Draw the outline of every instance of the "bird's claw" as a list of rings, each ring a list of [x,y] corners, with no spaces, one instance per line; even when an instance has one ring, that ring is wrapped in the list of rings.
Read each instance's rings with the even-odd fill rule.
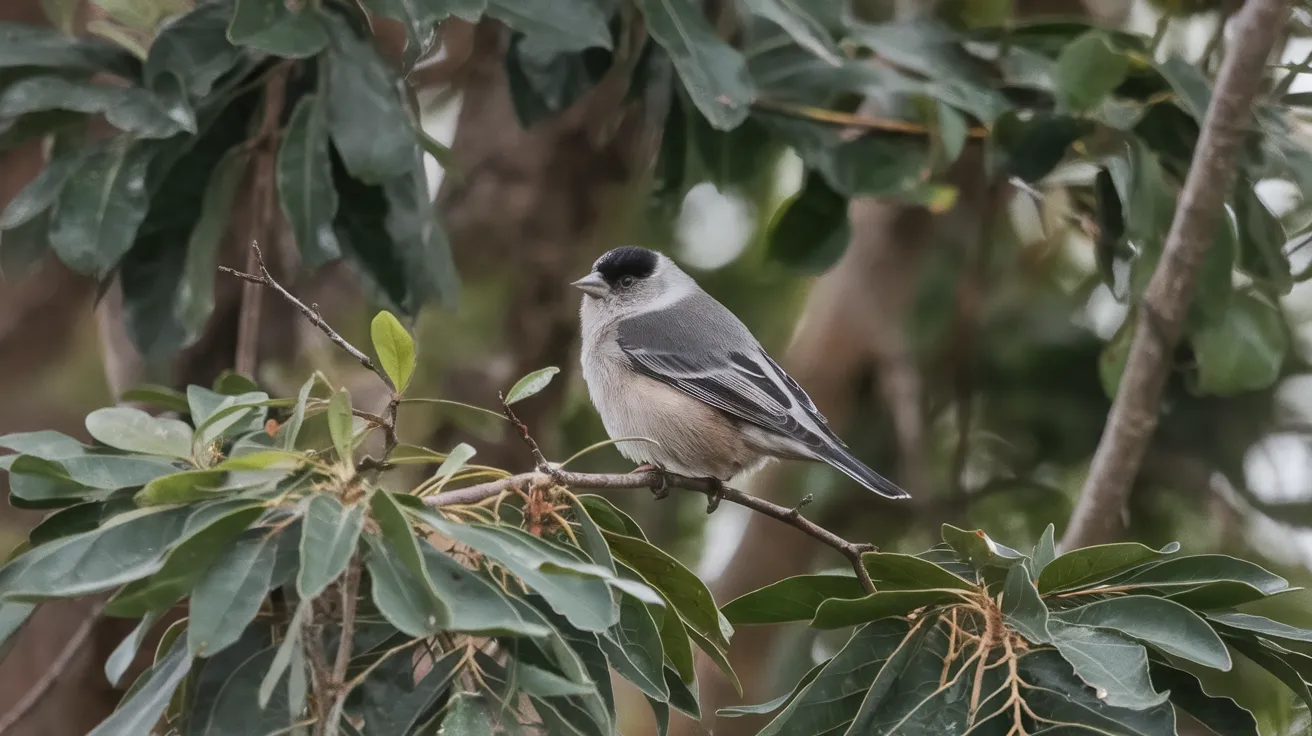
[[[707,478],[709,489],[706,493],[708,499],[707,508],[707,515],[712,514],[718,507],[724,495],[724,488],[723,484],[719,479],[713,478]]]
[[[662,500],[668,497],[669,493],[668,484],[668,479],[664,472],[656,466],[651,464],[641,464],[630,473],[655,473],[659,478],[659,484],[651,487],[652,494],[656,500]]]

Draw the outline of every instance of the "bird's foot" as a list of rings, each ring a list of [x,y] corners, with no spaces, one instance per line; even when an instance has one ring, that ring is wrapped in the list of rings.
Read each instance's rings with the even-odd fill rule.
[[[724,496],[724,486],[722,481],[717,478],[706,478],[705,480],[708,486],[706,493],[708,499],[707,508],[707,515],[712,514],[718,507]]]
[[[668,479],[663,469],[651,464],[644,463],[630,472],[634,474],[641,473],[655,473],[659,479],[659,483],[651,487],[652,494],[656,500],[662,500],[668,497],[669,493],[668,483]]]

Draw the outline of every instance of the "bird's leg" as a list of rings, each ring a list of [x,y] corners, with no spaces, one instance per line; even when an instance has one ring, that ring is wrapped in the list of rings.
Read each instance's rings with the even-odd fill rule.
[[[653,486],[651,489],[656,500],[662,500],[668,497],[669,493],[668,484],[668,479],[664,471],[660,468],[652,464],[644,463],[633,470],[631,473],[656,473],[659,478],[659,485]]]
[[[708,486],[706,493],[708,499],[707,510],[708,515],[715,512],[723,498],[724,490],[724,486],[722,481],[717,478],[709,477],[705,479]]]

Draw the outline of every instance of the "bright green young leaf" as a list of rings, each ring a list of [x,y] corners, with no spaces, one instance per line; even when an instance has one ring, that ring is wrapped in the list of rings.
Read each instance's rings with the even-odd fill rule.
[[[811,626],[818,629],[832,629],[863,624],[895,616],[903,616],[918,608],[950,602],[960,598],[960,592],[955,589],[926,589],[922,590],[884,590],[856,599],[831,598],[821,603],[817,609]]]
[[[150,142],[138,142],[127,136],[120,136],[92,151],[61,190],[55,205],[49,233],[51,246],[62,261],[73,270],[89,275],[104,274],[114,267],[131,247],[148,209],[150,193],[146,180],[147,168],[159,148]]]
[[[558,367],[551,366],[533,372],[523,377],[515,383],[506,395],[505,400],[506,404],[512,404],[534,395],[545,389],[555,375],[560,372]]]
[[[1096,31],[1089,31],[1062,49],[1054,69],[1054,79],[1067,105],[1073,110],[1080,111],[1094,107],[1123,82],[1130,67],[1130,59],[1121,51],[1114,48],[1103,33]]]
[[[219,558],[199,579],[192,593],[188,629],[189,650],[197,657],[209,657],[236,643],[246,628],[254,619],[269,589],[280,535],[256,529],[228,547]]]
[[[1204,327],[1193,334],[1191,340],[1198,366],[1195,390],[1202,395],[1230,396],[1267,388],[1277,380],[1289,349],[1289,336],[1279,306],[1254,291],[1246,290],[1235,293],[1229,309],[1219,323]]]
[[[1008,569],[1022,563],[1026,559],[1019,552],[998,543],[981,530],[972,531],[958,528],[950,524],[942,524],[941,533],[944,540],[956,553],[959,559],[968,562],[974,570],[983,572],[987,568],[995,568]]]
[[[292,230],[305,269],[312,270],[341,256],[341,250],[332,227],[338,208],[338,196],[333,183],[323,98],[317,95],[306,95],[298,104],[284,132],[277,159],[276,177],[279,200]],[[264,3],[281,6],[277,0],[242,0],[243,2]]]
[[[227,32],[227,37],[233,44],[250,47],[261,52],[287,58],[303,58],[314,56],[326,47],[328,40],[324,27],[318,20],[311,6],[294,10],[284,3],[277,0],[237,0]]]
[[[736,127],[746,119],[754,92],[743,55],[721,39],[707,20],[702,7],[692,0],[639,0],[638,5],[646,21],[649,33],[668,53],[689,97],[714,128],[725,131]]]
[[[915,556],[893,553],[872,552],[861,555],[863,564],[880,590],[905,590],[942,589],[971,590],[974,586],[940,566]]]
[[[89,736],[144,736],[151,733],[173,696],[175,690],[191,669],[192,659],[184,642],[177,640],[172,646],[165,657],[156,663],[149,674],[149,679],[123,704],[111,715],[90,732]]]
[[[302,599],[315,598],[342,574],[354,553],[364,524],[366,507],[359,503],[346,508],[334,497],[321,493],[311,498],[305,512],[300,545],[301,564],[297,577],[297,590]]]
[[[403,392],[408,385],[416,365],[416,352],[414,340],[391,312],[380,311],[371,322],[371,336],[374,348],[382,367],[392,382],[397,393]]]
[[[1054,617],[1049,619],[1049,628],[1055,645],[1063,658],[1072,665],[1080,678],[1097,692],[1099,699],[1112,706],[1143,710],[1165,702],[1167,695],[1156,693],[1149,678],[1147,653],[1143,646],[1120,634],[1106,630],[1064,623]]]
[[[1046,594],[1090,586],[1104,581],[1122,572],[1146,563],[1159,561],[1169,556],[1169,552],[1153,550],[1141,544],[1131,542],[1094,546],[1073,550],[1057,557],[1043,569],[1036,584],[1040,592]]]
[[[329,401],[327,411],[328,428],[340,462],[349,463],[353,457],[354,440],[352,407],[349,392],[343,387],[338,390]]]
[[[1228,671],[1231,665],[1230,657],[1222,641],[1205,621],[1187,608],[1166,599],[1143,595],[1131,595],[1097,601],[1075,608],[1054,613],[1053,617],[1064,623],[1112,630],[1151,645],[1169,654],[1216,669]]]
[[[755,624],[771,624],[798,621],[809,621],[815,617],[817,608],[827,599],[861,599],[866,593],[853,575],[822,574],[790,577],[739,597],[722,607],[722,612],[734,625]]]

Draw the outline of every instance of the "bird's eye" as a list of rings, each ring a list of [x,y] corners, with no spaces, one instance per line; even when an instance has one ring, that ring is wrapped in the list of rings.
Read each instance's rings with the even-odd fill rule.
[[[630,275],[626,275],[619,280],[619,284],[621,287],[626,289],[632,287],[635,282],[635,277]]]

